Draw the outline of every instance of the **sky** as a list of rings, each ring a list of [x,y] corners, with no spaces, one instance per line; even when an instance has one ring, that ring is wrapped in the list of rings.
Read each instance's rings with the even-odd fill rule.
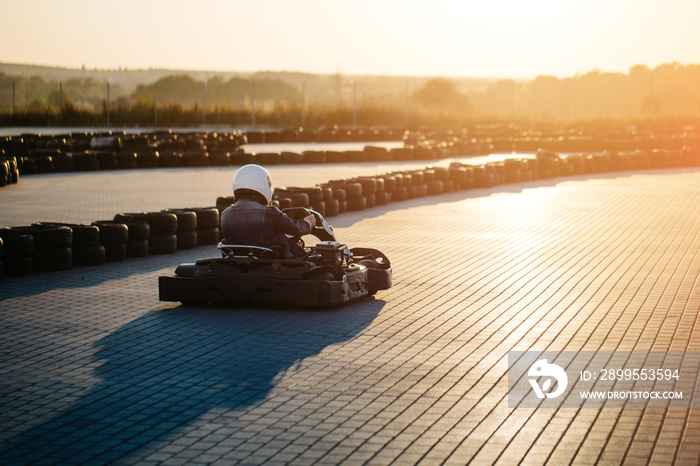
[[[0,62],[68,67],[148,69],[155,68],[250,72],[271,70],[368,75],[470,77],[530,79],[540,75],[566,77],[598,70],[605,72],[627,72],[634,65],[654,67],[664,63],[700,64],[700,0],[359,0],[247,0],[137,0],[0,0]]]

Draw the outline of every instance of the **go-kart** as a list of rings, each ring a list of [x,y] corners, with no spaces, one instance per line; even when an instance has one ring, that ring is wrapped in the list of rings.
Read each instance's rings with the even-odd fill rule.
[[[299,258],[287,258],[281,249],[246,245],[219,244],[218,248],[223,256],[179,265],[172,276],[159,276],[159,300],[164,301],[179,301],[185,304],[196,304],[249,301],[271,304],[291,304],[316,307],[326,307],[342,304],[390,288],[392,284],[392,270],[388,258],[378,250],[367,248],[350,248],[337,241],[332,228],[318,212],[302,208],[291,208],[283,210],[289,217],[300,219],[313,214],[316,218],[316,225],[310,233],[321,241],[312,247],[305,247],[302,238],[290,238],[304,247],[304,255]]]

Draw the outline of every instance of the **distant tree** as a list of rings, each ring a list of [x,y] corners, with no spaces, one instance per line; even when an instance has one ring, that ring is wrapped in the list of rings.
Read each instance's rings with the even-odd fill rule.
[[[35,97],[30,101],[29,105],[29,109],[37,111],[42,111],[47,109],[48,105],[46,100],[42,97]]]
[[[201,104],[203,97],[203,83],[194,79],[187,75],[172,75],[157,80],[154,84],[146,85],[139,85],[133,95],[136,100],[143,101],[153,101],[157,91],[157,98],[159,103],[178,102],[186,106],[190,106],[198,102]]]
[[[421,87],[414,92],[411,97],[412,101],[422,106],[429,107],[437,107],[457,104],[461,99],[463,103],[467,103],[466,97],[461,94],[455,84],[451,80],[439,77],[428,81]]]

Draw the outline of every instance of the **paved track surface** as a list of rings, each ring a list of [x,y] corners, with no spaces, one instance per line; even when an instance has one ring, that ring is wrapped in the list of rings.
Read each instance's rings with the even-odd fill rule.
[[[352,246],[368,246],[383,250],[393,263],[395,286],[370,298],[332,310],[249,306],[197,308],[157,301],[157,276],[172,273],[175,264],[217,254],[212,246],[100,266],[0,279],[0,464],[118,463],[123,464],[285,463],[458,464],[672,463],[697,465],[700,460],[700,411],[696,409],[510,409],[507,402],[507,353],[512,350],[619,350],[700,351],[700,169],[671,169],[544,180],[416,199],[330,219],[340,239]],[[211,193],[197,198],[198,186],[210,187],[231,178],[202,169],[199,183],[169,191],[170,178],[154,171],[146,184],[138,177],[115,172],[111,182],[125,197],[136,191],[144,204],[139,210],[215,203]],[[96,195],[85,205],[66,205],[55,219],[84,222],[135,207]],[[54,176],[33,180],[50,185],[48,197],[68,195],[91,176]],[[9,213],[19,201],[2,190],[4,224],[26,223],[25,217]],[[294,184],[309,185],[337,174],[308,169],[298,174]]]

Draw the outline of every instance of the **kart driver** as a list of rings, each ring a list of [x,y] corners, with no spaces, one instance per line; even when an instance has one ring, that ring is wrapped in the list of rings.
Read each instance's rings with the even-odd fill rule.
[[[275,206],[270,205],[273,192],[273,186],[271,177],[268,171],[261,166],[253,164],[242,166],[235,174],[233,182],[233,192],[236,199],[235,203],[221,213],[221,224],[225,243],[232,245],[250,245],[270,248],[281,247],[285,257],[301,257],[304,253],[303,247],[285,236],[299,237],[309,234],[316,223],[315,217],[310,215],[301,220],[292,219],[286,215]]]

